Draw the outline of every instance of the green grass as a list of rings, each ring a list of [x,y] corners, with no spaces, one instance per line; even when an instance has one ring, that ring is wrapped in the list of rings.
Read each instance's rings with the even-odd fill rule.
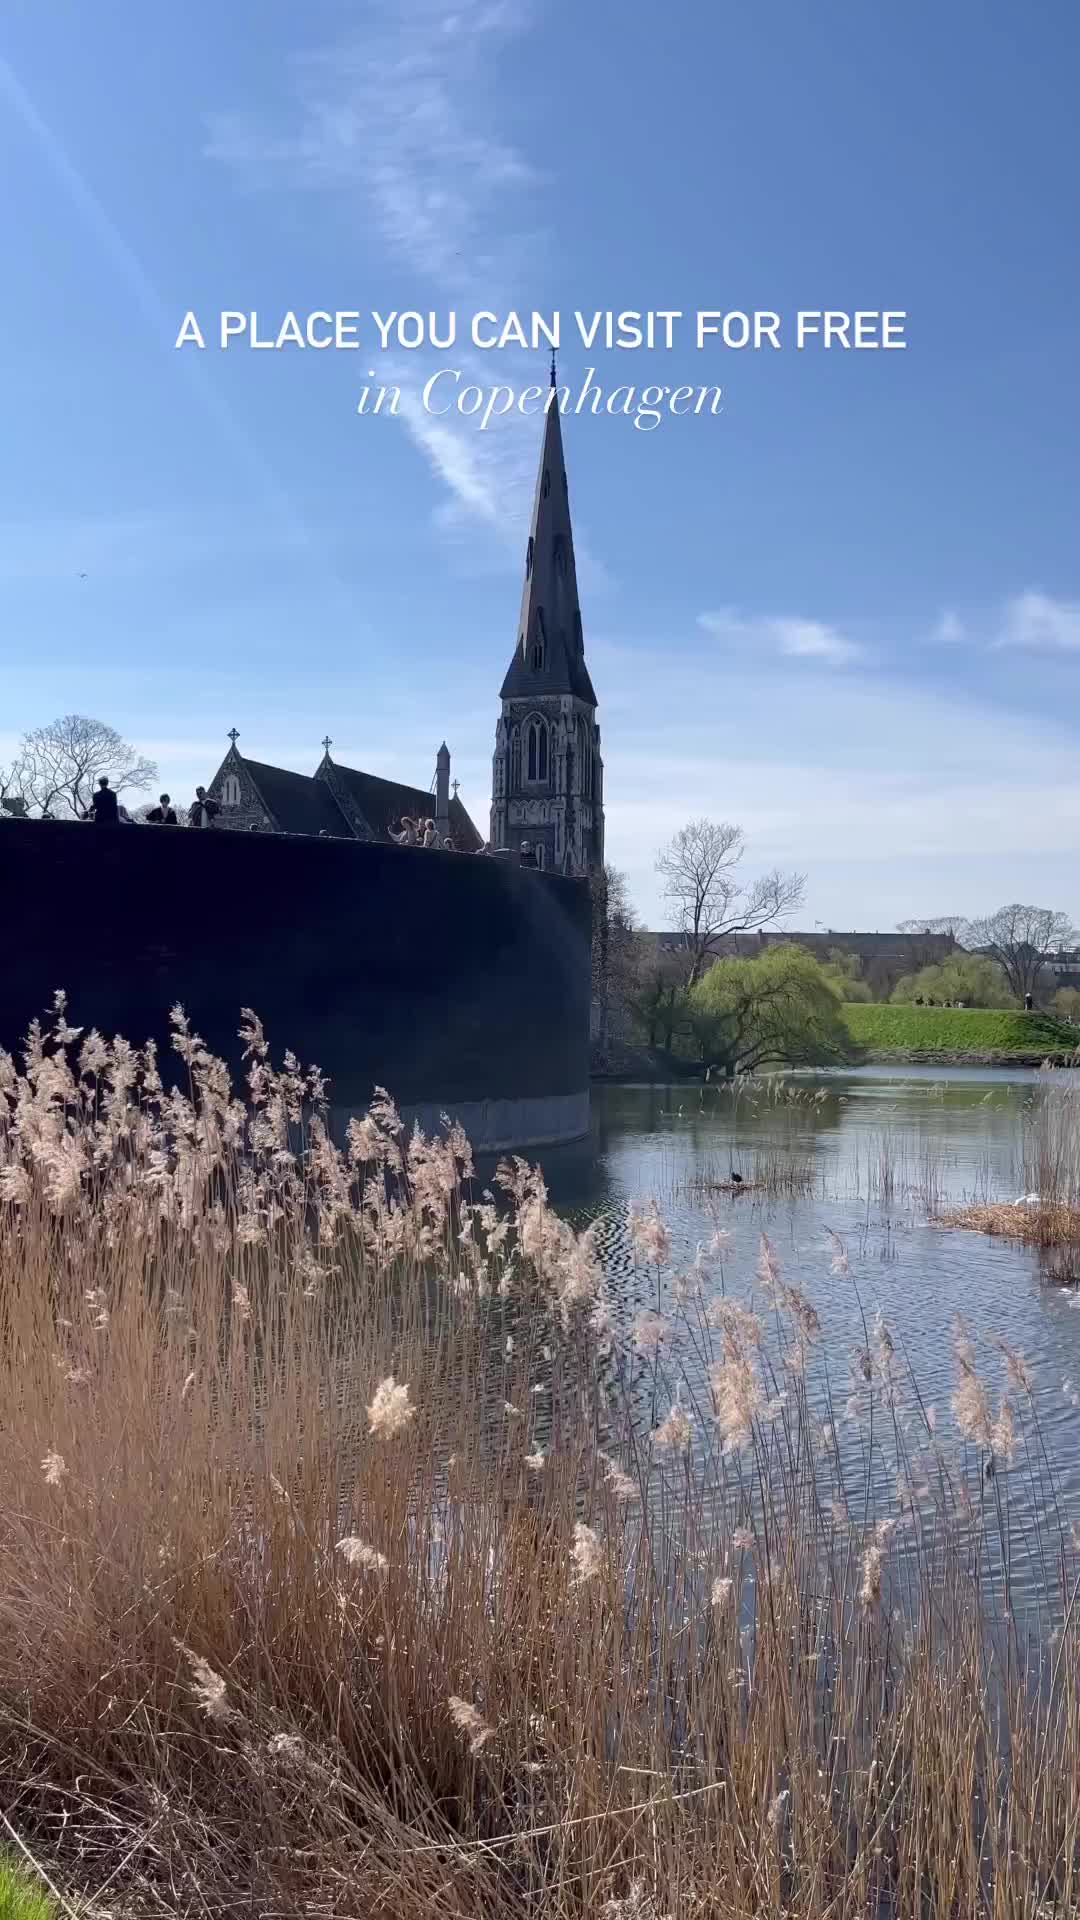
[[[18,1867],[0,1861],[0,1920],[56,1920],[56,1909],[50,1897]]]
[[[1055,1054],[1074,1051],[1080,1043],[1080,1030],[1068,1027],[1047,1014],[1005,1010],[958,1009],[866,1004],[849,1004],[844,1007],[844,1019],[856,1045],[874,1053],[905,1052],[991,1052],[1005,1054]]]

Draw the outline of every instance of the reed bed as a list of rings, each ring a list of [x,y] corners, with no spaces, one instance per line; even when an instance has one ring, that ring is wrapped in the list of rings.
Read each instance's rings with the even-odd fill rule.
[[[289,1056],[276,1068],[255,1016],[243,1019],[249,1075],[241,1097],[176,1010],[185,1088],[164,1087],[153,1053],[70,1027],[62,1000],[19,1064],[0,1060],[0,1807],[71,1907],[104,1915],[387,1915],[393,1920],[670,1920],[1068,1914],[1080,1911],[1080,1563],[1068,1513],[1046,1480],[1037,1388],[1021,1356],[1003,1349],[986,1362],[958,1328],[952,1410],[928,1407],[879,1321],[853,1356],[829,1353],[813,1305],[787,1282],[769,1241],[738,1292],[726,1281],[723,1229],[687,1264],[654,1205],[631,1218],[636,1254],[658,1306],[614,1327],[592,1238],[556,1218],[536,1169],[508,1162],[490,1194],[475,1194],[468,1145],[457,1130],[406,1139],[385,1095],[337,1148],[326,1134],[323,1077]],[[1044,1568],[1033,1609],[1017,1603],[1014,1555]],[[1038,1521],[1014,1515],[1010,1488],[1039,1482]],[[844,1245],[832,1242],[833,1271],[857,1286]]]
[[[1030,1205],[1020,1202],[1003,1202],[969,1205],[942,1211],[934,1217],[934,1225],[978,1232],[1041,1248],[1080,1247],[1080,1209],[1057,1203],[1034,1200]]]
[[[883,1209],[890,1209],[902,1202],[916,1202],[933,1213],[939,1206],[948,1184],[949,1161],[940,1139],[932,1132],[920,1132],[913,1141],[905,1131],[887,1126],[869,1134],[857,1145],[853,1173],[854,1190]]]
[[[690,1173],[675,1184],[675,1196],[706,1203],[711,1195],[722,1194],[733,1199],[747,1194],[775,1198],[810,1195],[822,1185],[822,1174],[812,1151],[798,1145],[789,1147],[766,1145],[755,1148],[751,1154],[730,1152],[726,1158],[703,1156],[696,1161]],[[732,1170],[732,1158],[739,1159],[740,1167]],[[732,1172],[742,1170],[742,1177],[736,1181]]]
[[[1025,1114],[1017,1172],[1023,1194],[1035,1194],[1042,1200],[1080,1215],[1080,1078],[1071,1072],[1066,1079],[1049,1072]]]
[[[1072,1077],[1062,1080],[1049,1074],[1024,1113],[1015,1176],[1025,1190],[1015,1201],[991,1201],[935,1211],[937,1225],[981,1232],[1061,1254],[1055,1277],[1072,1280],[1080,1262],[1080,1087]]]

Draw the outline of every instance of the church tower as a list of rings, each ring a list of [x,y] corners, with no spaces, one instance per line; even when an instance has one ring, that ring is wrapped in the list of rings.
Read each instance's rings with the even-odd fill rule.
[[[490,844],[494,850],[517,848],[526,840],[535,848],[537,864],[549,871],[583,875],[604,864],[603,774],[595,694],[585,661],[554,359],[526,561],[516,650],[503,683],[494,757]]]

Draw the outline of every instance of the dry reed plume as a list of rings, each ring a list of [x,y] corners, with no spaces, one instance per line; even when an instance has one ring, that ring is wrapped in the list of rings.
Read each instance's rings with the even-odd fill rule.
[[[244,1099],[176,1011],[186,1089],[164,1088],[153,1054],[70,1027],[60,1000],[50,1033],[32,1032],[22,1068],[0,1055],[0,1806],[58,1883],[117,1914],[380,1915],[437,1920],[698,1920],[698,1916],[1029,1915],[1080,1907],[1080,1677],[1076,1641],[1077,1555],[1061,1510],[1040,1524],[1046,1592],[1027,1632],[1013,1597],[1010,1478],[1044,1473],[1037,1395],[1017,1354],[995,1387],[958,1333],[956,1423],[944,1437],[877,1322],[853,1360],[845,1407],[834,1407],[818,1317],[765,1243],[750,1300],[721,1290],[722,1233],[682,1273],[655,1207],[634,1221],[644,1283],[658,1303],[625,1338],[613,1329],[593,1241],[554,1215],[537,1171],[509,1162],[494,1194],[473,1195],[470,1149],[458,1130],[407,1140],[385,1095],[337,1149],[327,1135],[322,1077],[289,1056],[275,1069],[257,1020],[246,1014]],[[986,1610],[987,1579],[999,1581],[1005,1611]]]

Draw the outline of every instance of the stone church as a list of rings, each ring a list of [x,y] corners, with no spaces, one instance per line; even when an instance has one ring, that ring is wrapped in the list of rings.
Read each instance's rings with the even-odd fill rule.
[[[604,863],[603,775],[595,694],[586,664],[554,366],[526,557],[517,644],[502,686],[494,757],[489,846],[492,853],[516,854],[527,844],[539,869],[581,876]],[[238,748],[239,733],[233,728],[228,752],[206,790],[220,807],[214,825],[227,829],[388,842],[406,817],[433,820],[441,838],[450,837],[456,850],[477,853],[485,844],[450,780],[451,760],[445,742],[437,752],[435,777],[426,791],[342,766],[332,758],[330,736],[323,740],[323,758],[311,776],[247,758]]]
[[[230,733],[231,746],[206,791],[221,807],[214,824],[228,829],[385,842],[400,829],[402,818],[433,819],[442,838],[450,835],[457,850],[477,853],[484,843],[450,781],[450,755],[445,743],[438,750],[435,779],[427,790],[394,782],[341,765],[331,758],[329,735],[323,742],[323,758],[311,776],[250,759],[239,752],[236,729]]]

